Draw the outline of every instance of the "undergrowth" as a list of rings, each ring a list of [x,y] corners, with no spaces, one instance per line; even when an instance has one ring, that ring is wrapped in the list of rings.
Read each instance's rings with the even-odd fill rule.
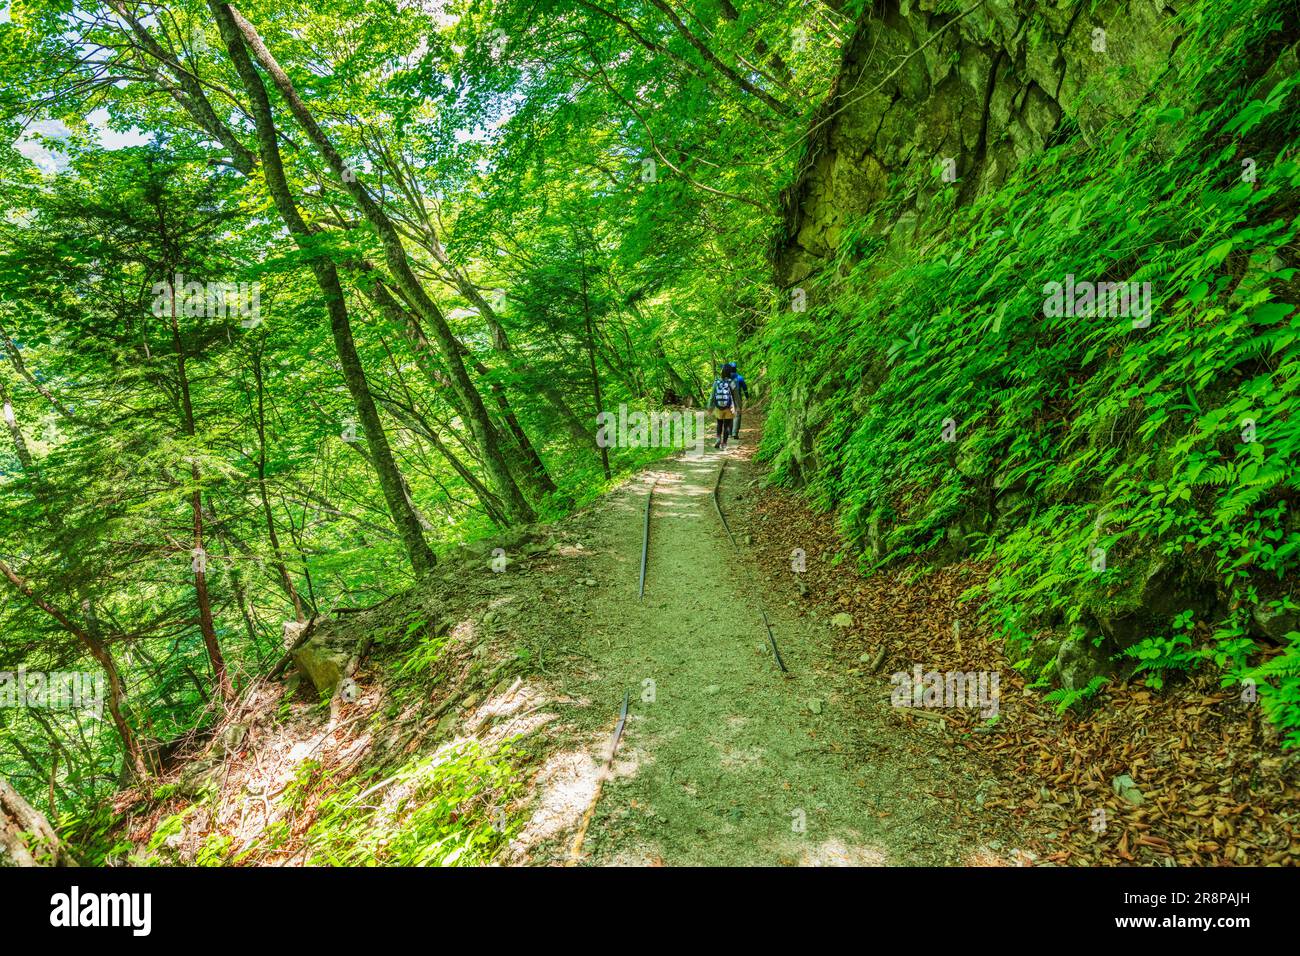
[[[1180,14],[1187,37],[1138,114],[1100,132],[1071,131],[969,207],[955,208],[956,185],[913,176],[893,183],[893,198],[849,231],[837,262],[808,294],[810,310],[774,316],[765,333],[778,403],[808,399],[822,417],[809,493],[823,508],[839,507],[843,530],[872,567],[914,554],[939,556],[953,546],[996,559],[984,611],[1017,652],[1027,652],[1047,629],[1089,628],[1142,607],[1154,591],[1179,604],[1145,624],[1124,658],[1157,686],[1167,674],[1210,663],[1259,699],[1290,745],[1300,745],[1300,633],[1290,632],[1279,652],[1256,643],[1251,612],[1284,609],[1300,563],[1296,462],[1300,460],[1300,326],[1296,311],[1297,200],[1300,196],[1300,81],[1292,52],[1262,76],[1298,33],[1293,5],[1255,0],[1207,0]],[[1150,283],[1150,321],[1096,312],[1051,318],[1045,305],[1050,286],[1069,277],[1094,282]],[[931,191],[944,224],[901,247],[881,239],[895,209],[920,190]],[[791,410],[777,407],[767,447],[779,480],[804,479],[778,437]],[[1091,686],[1055,697],[1071,703],[1097,690]]]

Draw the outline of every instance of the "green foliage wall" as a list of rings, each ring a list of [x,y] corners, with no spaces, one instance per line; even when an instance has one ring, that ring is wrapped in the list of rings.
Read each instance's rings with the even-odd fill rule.
[[[786,435],[771,433],[766,450],[786,482],[805,482],[822,505],[840,504],[844,529],[871,565],[919,553],[935,558],[974,552],[995,560],[992,582],[979,599],[1001,632],[1036,665],[1034,644],[1062,630],[1138,665],[1158,684],[1162,672],[1212,661],[1229,681],[1254,680],[1269,715],[1300,745],[1300,622],[1291,603],[1300,557],[1296,467],[1300,456],[1300,316],[1297,312],[1297,199],[1300,195],[1300,100],[1295,8],[1280,3],[1211,0],[1181,13],[1182,47],[1135,116],[1088,138],[1066,133],[976,203],[956,208],[957,184],[944,184],[935,170],[891,182],[891,198],[855,223],[839,246],[839,261],[807,289],[808,311],[781,308],[764,331]],[[1094,314],[1052,317],[1044,303],[1067,276],[1082,281],[1150,283],[1150,318]],[[890,206],[930,189],[937,212],[914,242],[889,242]],[[815,433],[811,473],[797,445]]]

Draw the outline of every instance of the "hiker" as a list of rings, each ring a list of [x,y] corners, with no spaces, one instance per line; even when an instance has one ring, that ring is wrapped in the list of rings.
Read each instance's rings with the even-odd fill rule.
[[[744,378],[739,374],[736,362],[728,362],[722,366],[722,376],[728,380],[732,387],[736,414],[731,436],[738,439],[742,417],[744,400],[749,397],[749,391]]]
[[[709,408],[714,413],[717,424],[717,438],[714,449],[725,449],[731,433],[732,424],[735,417],[735,396],[730,379],[720,374],[712,385]]]

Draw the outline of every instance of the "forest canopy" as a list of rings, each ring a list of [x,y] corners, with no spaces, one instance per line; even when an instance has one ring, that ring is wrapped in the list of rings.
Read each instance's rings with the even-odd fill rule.
[[[714,25],[688,24],[666,3],[628,11],[564,3],[17,3],[0,24],[3,225],[0,229],[0,378],[9,437],[3,452],[4,664],[51,672],[98,664],[115,733],[62,714],[5,710],[4,772],[25,788],[51,786],[57,809],[89,808],[114,783],[156,770],[156,748],[206,722],[282,653],[281,628],[338,606],[371,604],[410,586],[456,544],[502,528],[563,514],[654,454],[594,442],[600,410],[702,403],[713,370],[759,323],[771,296],[761,251],[801,133],[794,119],[827,80],[849,18],[830,10],[713,10]],[[801,55],[781,56],[773,39],[797,25],[811,32]]]

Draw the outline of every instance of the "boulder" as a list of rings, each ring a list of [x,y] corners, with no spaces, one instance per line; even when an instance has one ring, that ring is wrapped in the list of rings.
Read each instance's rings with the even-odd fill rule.
[[[1252,610],[1250,624],[1252,633],[1256,636],[1279,645],[1285,643],[1288,633],[1300,632],[1300,609],[1288,609],[1278,606],[1281,602],[1266,602],[1255,606]]]
[[[489,539],[479,539],[461,543],[456,549],[452,556],[454,561],[463,562],[486,561],[492,555],[492,549],[496,546]]]
[[[983,535],[987,534],[994,523],[990,509],[974,501],[946,528],[946,543],[951,553],[959,558],[967,554]]]
[[[222,752],[227,755],[234,754],[241,749],[247,737],[249,725],[245,723],[232,722],[225,725],[221,730],[219,736],[219,744]]]
[[[218,788],[224,775],[224,760],[218,755],[211,754],[206,757],[188,762],[176,782],[176,793],[192,799]]]
[[[282,629],[282,645],[285,650],[291,649],[308,626],[309,622],[303,621],[290,620],[284,622]]]
[[[547,552],[554,543],[547,540],[545,530],[536,525],[529,524],[505,529],[499,529],[490,536],[462,543],[449,554],[446,562],[449,573],[454,574],[465,566],[479,565],[486,569],[492,568],[498,549],[503,552],[508,564],[522,557],[533,557]]]
[[[508,555],[520,550],[527,544],[536,539],[539,533],[534,525],[528,524],[501,530],[492,536],[488,543],[488,553],[497,548],[505,550]]]
[[[1040,675],[1050,662],[1056,661],[1062,645],[1071,640],[1072,636],[1069,630],[1064,628],[1055,628],[1047,630],[1035,635],[1032,643],[1028,648],[1030,664],[1029,674],[1036,678]]]
[[[322,696],[332,696],[347,673],[355,652],[355,639],[348,639],[324,630],[317,633],[293,652],[293,659],[300,672],[311,681]]]
[[[1181,612],[1191,610],[1199,621],[1215,612],[1216,599],[1212,590],[1193,578],[1188,569],[1177,562],[1157,553],[1123,560],[1118,566],[1114,563],[1103,573],[1121,576],[1126,583],[1121,592],[1106,599],[1085,602],[1086,609],[1116,650],[1127,649],[1151,634],[1166,631],[1170,621]],[[1132,570],[1124,565],[1137,564]]]
[[[995,500],[996,524],[1003,530],[1021,523],[1033,509],[1034,499],[1024,491],[1023,486],[1018,483],[995,491]]]
[[[1104,647],[1097,646],[1097,638],[1085,634],[1071,637],[1060,645],[1056,659],[1056,667],[1059,680],[1062,686],[1070,690],[1082,690],[1096,677],[1110,673],[1112,669],[1109,654]]]

